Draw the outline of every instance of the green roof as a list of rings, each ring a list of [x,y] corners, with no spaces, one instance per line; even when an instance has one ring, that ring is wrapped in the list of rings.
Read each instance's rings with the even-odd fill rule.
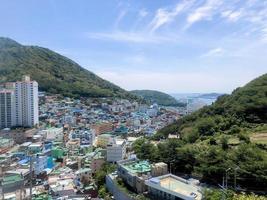
[[[1,146],[7,143],[11,142],[11,139],[4,138],[0,137],[0,146]]]
[[[52,200],[52,197],[46,194],[39,194],[41,195],[37,195],[31,199],[35,200]]]
[[[89,172],[93,171],[89,168],[83,168],[79,169],[76,173],[81,173]]]
[[[151,166],[148,161],[135,161],[137,162],[127,163],[122,165],[123,167],[131,173],[143,173],[151,171]]]
[[[3,183],[1,184],[6,185],[11,184],[19,181],[23,181],[23,178],[19,175],[15,174],[17,175],[13,175],[5,176],[3,179]]]
[[[113,132],[106,132],[104,133],[99,135],[98,138],[100,136],[107,137],[111,137],[115,136],[111,133]]]

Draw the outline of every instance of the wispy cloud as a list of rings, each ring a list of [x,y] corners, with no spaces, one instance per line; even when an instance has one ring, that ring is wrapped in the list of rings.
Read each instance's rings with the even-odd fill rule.
[[[216,10],[223,2],[222,0],[207,0],[204,5],[201,6],[195,9],[192,13],[188,15],[187,19],[187,23],[186,28],[188,28],[193,24],[199,21],[204,20],[210,20],[214,14]]]
[[[154,34],[149,34],[142,32],[131,32],[113,31],[115,32],[99,33],[87,33],[86,36],[92,39],[107,40],[124,42],[139,43],[151,43],[158,44],[164,42],[171,42],[175,41],[175,38],[173,38],[162,36],[158,36]]]
[[[152,32],[157,30],[158,29],[162,26],[171,22],[175,19],[176,16],[185,11],[192,5],[193,1],[194,0],[185,0],[180,3],[176,5],[173,9],[159,8],[156,13],[153,19],[150,24],[150,28]]]
[[[146,17],[148,15],[148,11],[145,9],[141,9],[140,11],[139,9],[138,15],[141,17]]]
[[[235,22],[239,20],[242,16],[242,12],[243,13],[241,9],[237,11],[226,10],[228,11],[223,11],[222,13],[222,17],[227,19],[231,22]]]
[[[114,26],[116,29],[123,18],[124,18],[127,13],[127,9],[122,9],[124,10],[121,10],[118,16],[115,21]]]
[[[225,50],[219,47],[217,48],[215,48],[210,50],[202,55],[200,56],[203,57],[207,57],[222,56],[224,54]]]

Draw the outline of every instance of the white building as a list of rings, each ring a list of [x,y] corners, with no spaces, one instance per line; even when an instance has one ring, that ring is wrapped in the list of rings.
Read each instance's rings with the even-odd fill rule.
[[[38,125],[39,121],[38,100],[38,83],[35,81],[31,81],[29,76],[23,76],[23,80],[21,81],[15,82],[15,99],[16,121],[16,125],[20,126],[31,127],[37,125]]]
[[[55,141],[53,140],[59,141],[63,141],[64,136],[63,131],[63,127],[59,128],[53,127],[51,128],[47,128],[49,129],[42,130],[42,133],[45,135],[46,139],[46,140],[51,141]]]
[[[185,200],[200,200],[202,199],[202,195],[201,188],[197,185],[194,183],[184,179],[171,174],[155,177],[145,181],[145,184],[148,188],[148,192],[149,196],[153,199],[159,199],[174,200],[178,199]]]
[[[15,97],[14,92],[15,91],[11,90],[4,89],[0,91],[0,127],[1,129],[5,128],[9,128],[15,125],[15,106],[14,108],[15,102]]]
[[[126,155],[126,141],[122,139],[114,139],[114,142],[108,145],[107,148],[107,161],[110,162],[117,162],[117,161],[125,159]]]

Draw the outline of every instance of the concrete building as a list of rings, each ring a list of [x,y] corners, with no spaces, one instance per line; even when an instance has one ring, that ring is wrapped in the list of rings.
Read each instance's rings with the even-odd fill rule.
[[[131,187],[132,189],[138,193],[142,193],[146,191],[147,191],[147,186],[145,185],[145,181],[151,178],[153,173],[154,174],[159,175],[163,175],[167,173],[167,164],[163,163],[158,163],[151,165],[148,161],[142,160],[140,160],[136,158],[131,158],[133,159],[123,160],[117,162],[118,166],[117,172],[119,177],[123,179],[125,183]]]
[[[96,150],[94,153],[94,154],[91,161],[90,167],[92,171],[92,173],[94,173],[99,169],[100,169],[105,162],[105,157],[103,153],[104,152],[100,150]]]
[[[80,143],[83,144],[93,145],[93,144],[95,141],[95,135],[94,131],[88,130],[83,130],[77,129],[73,131],[69,134],[69,137],[71,140],[80,139]]]
[[[13,175],[6,175],[1,178],[3,178],[2,183],[2,192],[4,193],[8,193],[13,192],[17,190],[23,189],[24,187],[24,181],[22,176],[20,175],[15,174]]]
[[[141,193],[147,190],[147,188],[145,184],[144,185],[145,180],[149,179],[151,176],[150,174],[151,170],[151,166],[148,161],[143,161],[136,159],[129,159],[127,160],[117,161],[118,167],[117,172],[118,170],[118,176],[123,179],[125,183],[131,187],[132,189],[138,193]]]
[[[108,144],[112,143],[114,139],[114,135],[108,134],[100,134],[102,135],[98,135],[97,138],[97,146],[99,147],[106,148]]]
[[[114,128],[112,123],[108,122],[103,122],[101,123],[97,123],[91,126],[93,127],[90,127],[94,130],[96,135],[98,135],[104,133],[113,131],[113,127]]]
[[[10,138],[4,138],[0,137],[0,153],[2,149],[6,149],[12,147],[14,144],[14,140]]]
[[[87,183],[91,181],[92,177],[92,170],[89,168],[82,168],[77,171],[75,173],[79,181],[83,183]]]
[[[15,97],[14,90],[10,90],[4,89],[0,91],[0,127],[1,129],[6,128],[10,128],[13,126],[15,126],[15,106],[14,108],[15,102]]]
[[[15,112],[16,124],[17,126],[30,127],[34,127],[32,126],[38,125],[39,121],[38,100],[38,83],[35,81],[31,81],[29,76],[23,76],[23,77],[22,81],[15,82]]]
[[[168,166],[167,164],[163,162],[158,162],[160,163],[155,163],[151,165],[151,173],[152,177],[154,177],[166,174],[168,173]]]
[[[122,139],[114,139],[114,142],[108,145],[107,146],[107,161],[110,162],[117,162],[117,161],[125,159],[126,155],[126,141]]]
[[[43,172],[44,172],[44,171],[47,167],[47,158],[48,160],[47,156],[36,156],[34,164],[34,174],[38,175]]]
[[[155,177],[145,181],[145,185],[148,186],[148,191],[151,198],[155,200],[159,200],[163,199],[170,200],[201,200],[202,198],[202,194],[200,188],[192,183],[186,180],[171,174],[161,176],[157,177]]]
[[[51,128],[47,128],[49,129],[42,130],[43,135],[44,134],[47,141],[63,141],[63,136],[64,138],[63,131],[63,127],[59,128],[53,127]]]

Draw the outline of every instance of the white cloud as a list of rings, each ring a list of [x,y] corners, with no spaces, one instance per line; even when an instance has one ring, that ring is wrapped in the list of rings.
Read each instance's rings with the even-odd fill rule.
[[[149,34],[141,32],[140,33],[130,32],[114,31],[116,32],[100,33],[87,33],[86,36],[92,39],[109,40],[124,42],[139,43],[153,43],[157,44],[165,42],[171,42],[175,41],[175,38],[166,37],[162,36],[158,36],[153,34]]]
[[[262,36],[262,41],[267,43],[267,26],[263,28],[262,31],[262,35],[261,38]]]
[[[186,28],[188,28],[193,24],[199,21],[204,20],[211,19],[218,7],[223,3],[222,0],[207,0],[204,5],[201,6],[195,9],[187,18],[187,24]]]
[[[159,8],[156,13],[153,19],[150,24],[150,28],[152,32],[156,30],[162,26],[171,22],[175,19],[176,16],[185,11],[192,5],[193,1],[191,0],[185,0],[175,6],[175,8],[171,9]]]
[[[146,17],[148,15],[148,11],[145,9],[141,9],[138,14],[139,14],[140,17]]]
[[[202,55],[200,56],[202,57],[208,57],[219,56],[223,55],[225,51],[223,50],[225,49],[223,49],[219,47],[220,48],[215,48],[210,50],[206,53]]]
[[[242,10],[234,11],[228,10],[223,12],[222,13],[222,17],[226,18],[227,19],[232,22],[235,22],[239,20],[242,16]]]

